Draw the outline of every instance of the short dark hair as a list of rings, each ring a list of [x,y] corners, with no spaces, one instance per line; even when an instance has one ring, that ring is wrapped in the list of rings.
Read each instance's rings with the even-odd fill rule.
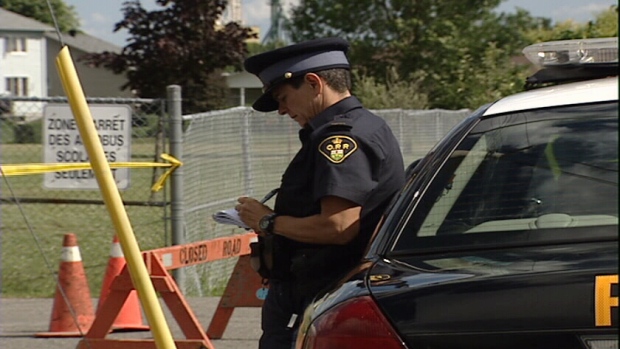
[[[347,69],[330,69],[317,72],[317,74],[326,81],[328,85],[338,92],[343,93],[350,90],[352,85],[351,78],[351,72]]]
[[[336,91],[340,93],[343,93],[350,90],[352,85],[351,78],[351,72],[347,69],[335,68],[337,69],[331,69],[315,72],[318,76],[325,80],[327,84]],[[301,76],[294,77],[284,82],[292,86],[293,88],[298,89],[302,84],[305,78],[305,74]]]

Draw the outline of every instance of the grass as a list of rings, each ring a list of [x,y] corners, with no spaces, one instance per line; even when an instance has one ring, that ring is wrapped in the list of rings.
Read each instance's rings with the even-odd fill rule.
[[[53,274],[57,272],[60,261],[63,237],[67,233],[74,233],[77,237],[90,288],[94,295],[98,295],[103,279],[103,274],[107,265],[114,230],[103,206],[87,205],[80,205],[78,210],[72,207],[57,207],[51,215],[49,205],[29,204],[23,206],[25,215],[22,221],[6,222],[3,218],[2,237],[2,295],[8,297],[52,297],[55,291]],[[127,212],[134,228],[134,232],[142,251],[164,246],[165,242],[161,227],[163,219],[150,212],[144,212],[144,208],[128,207]],[[2,216],[21,216],[16,206],[3,207]],[[25,226],[26,219],[33,229],[30,233]]]
[[[0,208],[1,217],[2,267],[2,297],[53,297],[55,290],[55,275],[59,269],[63,238],[66,233],[76,234],[92,297],[98,297],[109,257],[114,228],[104,205],[23,203],[19,205],[3,202]],[[43,187],[44,175],[8,177],[0,186],[1,198],[6,199],[15,197],[23,199],[52,199],[102,200],[99,190],[50,190]],[[164,210],[160,207],[125,206],[141,251],[164,247],[170,244]],[[203,163],[206,157],[209,162],[209,173],[205,174],[210,183],[220,187],[230,182],[230,174],[222,170],[232,158],[239,157],[239,144],[227,139],[213,138],[200,143],[199,159],[191,159]],[[147,202],[152,200],[163,201],[163,193],[151,194],[150,189],[153,173],[151,169],[131,169],[131,186],[120,194],[126,202],[134,201]],[[203,284],[199,289],[211,295],[221,294],[226,284],[221,278],[231,266],[229,261],[222,261],[190,271],[195,280]],[[1,164],[40,163],[43,157],[41,144],[2,144]],[[271,139],[271,144],[256,143],[252,151],[263,155],[253,170],[268,169],[275,172],[263,177],[277,182],[281,173],[280,167],[275,165],[285,160],[274,154],[274,140],[279,144],[276,148],[281,151],[281,145],[290,142],[286,137],[280,140]],[[132,141],[132,160],[141,162],[152,161],[155,146],[152,141],[140,138]],[[188,241],[205,238],[203,232],[227,227],[204,227],[198,236],[188,236]],[[262,195],[274,185],[270,185],[256,194]],[[232,186],[238,191],[238,187],[233,180]],[[200,213],[204,217],[210,217],[209,213]],[[209,196],[201,196],[201,201]]]
[[[99,190],[50,190],[43,187],[43,175],[36,175],[2,178],[0,196],[3,200],[0,207],[1,277],[0,291],[4,297],[52,297],[55,292],[55,274],[59,269],[63,237],[67,233],[76,233],[92,297],[98,297],[108,259],[114,231],[109,215],[104,205],[57,203],[53,204],[31,203],[25,199],[20,206],[5,200],[14,198],[27,199],[48,199],[102,200]],[[279,184],[282,172],[299,147],[297,128],[286,120],[275,118],[252,119],[251,160],[248,168],[241,146],[244,140],[239,123],[233,117],[230,124],[206,120],[191,127],[201,129],[184,133],[184,177],[186,190],[183,197],[185,208],[200,206],[206,203],[222,202],[223,207],[211,206],[185,213],[186,241],[196,241],[217,236],[227,236],[238,232],[227,226],[217,225],[209,218],[213,210],[228,208],[229,202],[245,192],[247,182],[251,182],[254,196],[261,196]],[[170,241],[166,212],[162,207],[125,206],[141,251],[168,246]],[[201,294],[216,295],[222,291],[225,283],[222,278],[230,275],[230,260],[204,264],[199,268],[188,267],[188,283]],[[0,137],[3,141],[0,156],[0,164],[41,163],[43,158],[41,144],[9,144],[5,143],[11,132],[0,122]],[[163,191],[153,195],[150,190],[153,174],[152,169],[131,169],[131,186],[120,193],[125,202],[164,201]],[[132,161],[149,162],[154,160],[155,145],[150,131],[142,130],[144,138],[135,138],[132,143]],[[407,136],[413,140],[404,147],[405,165],[423,155],[434,143],[432,136],[428,142],[419,137]],[[246,178],[243,171],[250,171],[251,178]]]
[[[110,217],[104,205],[86,204],[76,204],[8,203],[4,201],[0,209],[0,215],[2,291],[3,297],[52,297],[55,292],[55,274],[59,269],[64,234],[71,233],[76,234],[92,297],[98,297],[109,257],[114,230]],[[50,190],[43,188],[43,175],[3,177],[0,192],[2,199],[19,198],[25,201],[29,198],[94,200],[102,200],[99,190]],[[126,210],[141,251],[166,246],[168,241],[164,208],[152,206],[126,206]],[[131,186],[120,193],[124,201],[164,201],[163,191],[153,195],[150,190],[153,173],[152,169],[131,169]],[[1,164],[42,163],[42,147],[38,144],[2,144]],[[154,145],[151,140],[138,139],[132,143],[132,161],[153,161]]]

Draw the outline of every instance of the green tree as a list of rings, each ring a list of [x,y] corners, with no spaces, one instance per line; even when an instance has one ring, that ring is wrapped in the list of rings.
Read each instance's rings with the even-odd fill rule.
[[[540,28],[534,28],[526,32],[526,36],[530,42],[539,42],[559,40],[578,39],[608,37],[618,37],[618,5],[611,5],[608,9],[603,11],[596,15],[595,19],[586,23],[578,23],[571,20],[560,22],[552,27]]]
[[[55,25],[50,11],[46,1],[38,0],[0,0],[0,7],[5,9],[53,26]],[[66,4],[63,0],[50,0],[51,5],[59,27],[62,32],[67,32],[73,30],[80,30],[79,18],[74,7]]]
[[[428,97],[425,93],[421,91],[418,80],[407,80],[401,79],[395,69],[393,68],[387,72],[387,78],[385,83],[378,83],[374,77],[365,75],[358,69],[353,70],[354,87],[352,92],[361,100],[365,107],[372,109],[391,109],[395,108],[408,109],[426,109],[428,106]]]
[[[613,4],[610,8],[604,11],[597,15],[595,20],[592,25],[595,30],[592,37],[617,37],[619,34],[618,27],[619,23],[618,10],[618,6]]]
[[[167,85],[176,84],[182,86],[184,111],[191,113],[223,108],[227,106],[226,95],[227,88],[220,73],[225,68],[231,66],[241,69],[241,64],[247,53],[246,40],[255,36],[249,28],[245,28],[236,23],[230,23],[220,27],[216,23],[228,3],[224,0],[156,0],[157,4],[164,8],[160,10],[146,11],[137,0],[132,0],[124,3],[123,7],[124,19],[115,25],[114,31],[125,29],[129,34],[128,43],[120,54],[108,52],[86,55],[83,60],[97,66],[103,66],[118,74],[125,73],[129,81],[122,88],[134,90],[140,97],[159,98],[164,97]]]
[[[348,39],[351,43],[350,57],[353,65],[362,68],[366,75],[374,78],[377,83],[386,83],[386,72],[395,67],[399,77],[407,81],[416,81],[420,89],[428,95],[429,107],[450,109],[476,108],[475,101],[482,100],[477,94],[489,95],[498,91],[497,84],[502,84],[501,92],[510,94],[523,87],[514,83],[516,77],[508,76],[506,72],[523,75],[524,68],[516,66],[513,59],[528,42],[525,33],[535,28],[548,28],[552,25],[549,19],[532,17],[527,11],[521,10],[514,14],[498,14],[494,10],[502,0],[391,0],[361,0],[354,2],[346,0],[303,0],[292,11],[290,35],[294,42],[318,37],[339,36]],[[479,78],[490,74],[498,76],[493,81]],[[498,61],[490,65],[489,56]],[[474,82],[476,88],[467,87]]]

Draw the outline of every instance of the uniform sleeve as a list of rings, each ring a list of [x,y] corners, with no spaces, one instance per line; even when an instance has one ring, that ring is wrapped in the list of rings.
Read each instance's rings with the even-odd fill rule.
[[[376,147],[363,139],[357,138],[347,132],[328,134],[317,143],[316,148],[314,184],[314,197],[317,201],[326,196],[337,196],[351,201],[359,205],[363,205],[377,185],[376,173],[381,165],[381,156]]]

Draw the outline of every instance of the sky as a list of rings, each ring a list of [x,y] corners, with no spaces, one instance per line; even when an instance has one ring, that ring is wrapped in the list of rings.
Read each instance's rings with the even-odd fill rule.
[[[513,13],[517,7],[527,10],[533,16],[550,18],[555,22],[571,19],[576,22],[583,23],[593,19],[599,13],[617,2],[613,0],[531,0],[505,0],[497,9],[501,12]],[[126,34],[123,30],[113,34],[114,24],[122,19],[121,6],[127,0],[64,0],[69,5],[74,6],[81,21],[81,29],[91,35],[120,46],[125,46]],[[270,0],[241,0],[242,7],[243,25],[248,26],[259,26],[262,37],[269,30],[270,6]],[[141,0],[142,6],[149,10],[157,9],[154,0]],[[285,14],[292,4],[297,4],[300,0],[281,0]]]

